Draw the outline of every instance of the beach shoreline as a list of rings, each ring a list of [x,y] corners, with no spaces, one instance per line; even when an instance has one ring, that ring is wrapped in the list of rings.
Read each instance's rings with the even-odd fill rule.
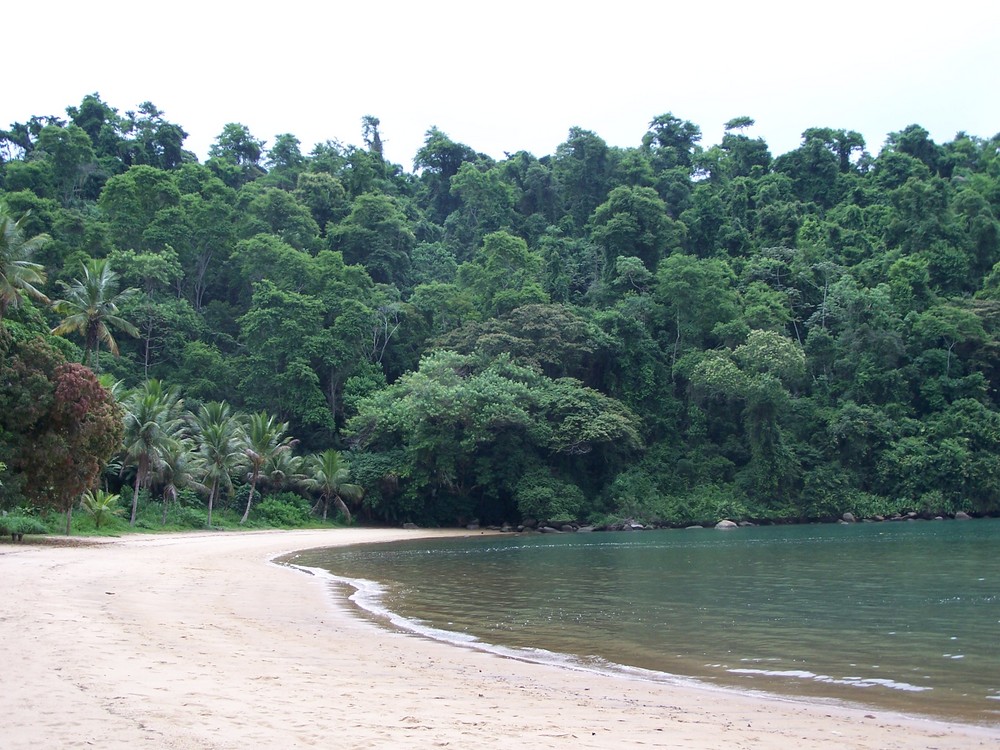
[[[116,539],[51,540],[29,544],[0,543],[0,638],[6,654],[6,688],[0,692],[0,746],[9,748],[88,747],[240,748],[368,747],[732,747],[943,748],[996,747],[1000,729],[949,723],[871,710],[560,668],[446,643],[381,626],[362,616],[322,578],[276,560],[306,549],[429,537],[479,535],[465,530],[338,529],[324,530],[132,535]]]

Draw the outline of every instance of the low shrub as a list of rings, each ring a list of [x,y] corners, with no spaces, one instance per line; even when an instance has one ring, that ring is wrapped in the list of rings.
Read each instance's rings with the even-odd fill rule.
[[[309,501],[294,492],[283,492],[268,496],[252,507],[251,517],[255,525],[279,527],[295,527],[307,524],[312,520],[311,507]]]
[[[19,539],[26,534],[44,534],[48,533],[48,527],[38,519],[27,515],[15,515],[12,514],[0,516],[0,534],[9,535],[13,538]]]

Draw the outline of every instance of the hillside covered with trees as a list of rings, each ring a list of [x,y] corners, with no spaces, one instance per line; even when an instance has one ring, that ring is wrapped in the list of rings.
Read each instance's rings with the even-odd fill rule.
[[[962,133],[939,145],[917,124],[890,134],[876,155],[854,131],[819,127],[807,129],[797,150],[774,156],[746,116],[730,120],[720,144],[703,148],[699,126],[668,113],[653,118],[641,143],[621,149],[576,126],[551,156],[520,152],[495,160],[431,127],[410,168],[385,161],[378,118],[363,117],[360,146],[328,140],[306,153],[293,133],[262,141],[236,122],[225,127],[204,164],[184,148],[186,133],[149,102],[123,114],[95,94],[58,116],[35,116],[0,132],[0,463],[0,507],[32,504],[69,511],[86,489],[119,492],[136,504],[177,505],[246,509],[280,496],[285,511],[351,514],[375,522],[436,524],[517,522],[527,517],[602,521],[614,518],[683,523],[730,518],[792,520],[917,513],[1000,512],[1000,135],[986,139]]]

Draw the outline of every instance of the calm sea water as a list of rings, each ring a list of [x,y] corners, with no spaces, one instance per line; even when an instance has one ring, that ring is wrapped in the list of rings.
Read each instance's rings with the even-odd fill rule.
[[[354,598],[367,612],[425,634],[531,659],[566,662],[595,669],[637,673],[648,679],[694,678],[718,685],[837,700],[979,723],[1000,724],[1000,520],[766,527],[728,531],[690,530],[553,535],[487,536],[310,551],[292,557],[293,564],[324,569],[358,590]]]

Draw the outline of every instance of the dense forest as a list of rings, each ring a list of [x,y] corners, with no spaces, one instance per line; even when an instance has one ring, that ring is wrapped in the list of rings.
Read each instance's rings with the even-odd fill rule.
[[[115,491],[136,503],[212,512],[212,508],[354,514],[373,522],[437,524],[517,522],[526,518],[600,521],[629,518],[678,524],[731,518],[764,521],[923,513],[1000,513],[1000,345],[1000,139],[961,134],[939,145],[917,124],[889,134],[877,156],[853,130],[809,128],[797,150],[774,156],[748,116],[731,119],[719,144],[703,148],[699,126],[668,113],[654,118],[640,144],[621,149],[576,126],[551,156],[517,152],[497,161],[431,127],[409,170],[384,159],[378,118],[362,118],[360,146],[327,140],[305,154],[292,133],[264,142],[237,123],[226,125],[203,164],[183,146],[186,133],[149,102],[122,114],[94,93],[61,116],[33,116],[0,132],[0,506],[70,509],[83,497],[92,505]]]

